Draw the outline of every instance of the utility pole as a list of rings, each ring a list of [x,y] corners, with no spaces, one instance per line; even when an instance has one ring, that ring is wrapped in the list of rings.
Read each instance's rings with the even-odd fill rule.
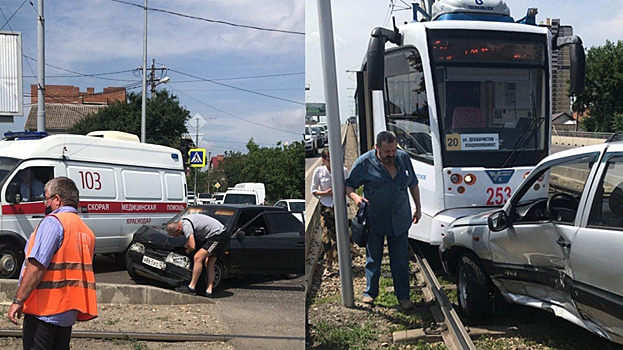
[[[150,75],[151,91],[151,98],[153,98],[156,92],[155,75],[155,59],[152,59],[151,71]]]
[[[330,163],[332,171],[331,176],[333,187],[333,194],[339,266],[340,272],[341,294],[343,307],[354,308],[354,301],[351,260],[350,253],[350,242],[348,230],[345,195],[344,174],[342,170],[344,166],[343,161],[343,152],[340,140],[341,135],[338,94],[333,29],[332,23],[331,0],[317,0],[322,62],[326,104],[327,123],[329,134]]]
[[[160,68],[155,68],[155,59],[152,59],[152,63],[150,71],[150,76],[151,94],[151,98],[155,97],[156,91],[156,86],[162,83],[165,83],[169,81],[169,77],[161,78],[155,78],[155,71],[161,71],[161,77],[163,73],[163,72],[167,70],[166,66],[164,66]]]
[[[142,101],[141,124],[141,142],[144,143],[146,142],[146,79],[147,49],[147,0],[145,0],[144,4],[144,26],[143,49],[143,60],[142,69],[143,73],[142,75],[143,79],[142,86]]]
[[[45,43],[44,36],[45,38],[44,23],[44,9],[43,0],[38,0],[38,27],[37,34],[38,72],[38,99],[37,122],[37,130],[41,132],[45,132]]]
[[[208,157],[208,171],[207,169],[208,175],[208,193],[211,193],[211,180],[210,182],[211,174],[211,152],[209,152]]]

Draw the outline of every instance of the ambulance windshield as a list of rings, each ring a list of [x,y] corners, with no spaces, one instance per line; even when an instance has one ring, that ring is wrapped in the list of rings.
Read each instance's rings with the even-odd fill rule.
[[[12,170],[13,170],[18,163],[19,161],[18,159],[5,157],[0,157],[0,183],[3,183]]]

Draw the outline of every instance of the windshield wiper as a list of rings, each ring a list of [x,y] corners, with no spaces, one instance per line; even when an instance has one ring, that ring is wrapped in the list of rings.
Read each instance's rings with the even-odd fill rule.
[[[509,161],[513,158],[513,159],[509,166],[512,167],[519,156],[524,149],[526,145],[536,133],[530,132],[534,129],[535,131],[539,130],[545,119],[544,117],[536,117],[536,111],[535,100],[534,96],[531,96],[531,104],[532,120],[519,139],[515,144],[511,152],[505,160],[501,168],[506,168]],[[521,143],[528,134],[530,134],[528,138],[525,139],[521,148],[519,148]],[[535,151],[537,147],[537,140],[535,137]]]

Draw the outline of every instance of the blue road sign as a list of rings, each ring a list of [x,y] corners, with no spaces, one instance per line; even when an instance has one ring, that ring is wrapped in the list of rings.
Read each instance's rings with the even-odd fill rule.
[[[192,149],[189,151],[189,155],[190,167],[205,167],[206,165],[206,150],[202,148],[200,149]]]

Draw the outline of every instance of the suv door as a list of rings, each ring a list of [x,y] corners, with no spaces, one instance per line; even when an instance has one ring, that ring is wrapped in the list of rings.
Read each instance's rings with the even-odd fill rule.
[[[230,238],[230,246],[229,259],[232,272],[245,273],[299,273],[304,270],[304,239],[302,228],[302,223],[288,212],[265,212],[260,214],[248,223],[240,228],[240,236]]]
[[[571,276],[569,269],[569,256],[574,237],[578,230],[582,209],[587,199],[588,179],[592,179],[597,167],[591,167],[598,158],[599,152],[590,154],[577,155],[551,161],[534,170],[536,174],[523,183],[513,198],[508,211],[513,224],[501,231],[490,233],[490,247],[494,278],[498,280],[508,292],[519,296],[523,295],[561,306],[569,305],[571,296],[565,286]]]
[[[620,250],[623,245],[623,152],[607,153],[601,163],[597,179],[593,184],[589,201],[592,205],[585,216],[587,218],[581,226],[571,247],[570,264],[573,274],[572,294],[575,303],[582,317],[597,324],[603,330],[609,332],[612,336],[618,329],[618,337],[622,337],[623,321],[623,257]]]

